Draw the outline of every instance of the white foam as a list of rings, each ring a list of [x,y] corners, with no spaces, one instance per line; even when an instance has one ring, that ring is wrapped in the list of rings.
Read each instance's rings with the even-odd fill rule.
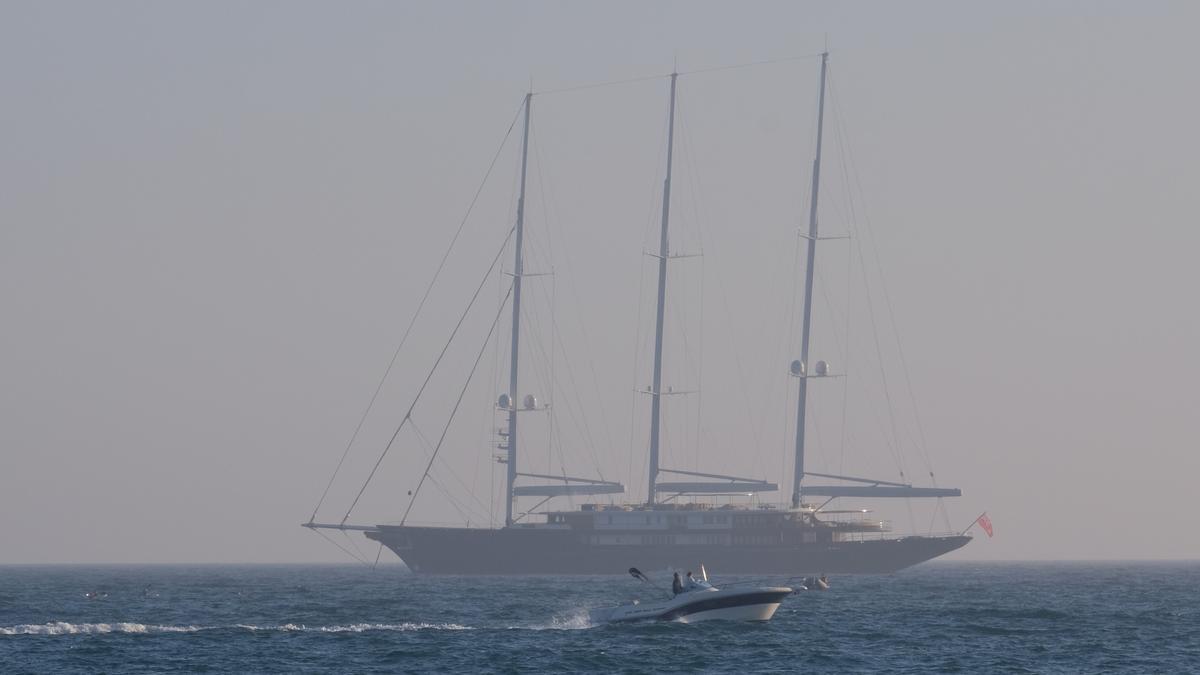
[[[254,631],[313,632],[338,633],[345,632],[390,631],[447,630],[470,630],[470,627],[452,623],[424,623],[406,622],[397,624],[367,623],[362,623],[343,625],[319,626],[311,626],[291,623],[280,625],[256,625],[238,624],[238,628]]]
[[[595,626],[590,617],[590,613],[584,609],[579,609],[567,614],[557,615],[552,618],[549,623],[544,624],[511,626],[512,629],[536,630],[578,630],[591,628]]]
[[[320,627],[321,632],[360,632],[380,630],[387,631],[441,630],[470,630],[470,627],[452,623],[442,623],[438,624],[422,623],[378,624],[359,623],[350,625]]]
[[[0,635],[60,635],[83,634],[132,633],[136,634],[155,633],[171,633],[194,632],[202,629],[197,626],[175,626],[155,625],[127,622],[101,623],[84,623],[53,622],[42,624],[25,624],[0,628]]]
[[[4,627],[0,627],[0,635],[61,635],[121,633],[132,634],[185,633],[206,630],[218,630],[222,627],[206,627],[190,625],[157,625],[128,622],[98,623],[82,623],[53,622],[42,624],[26,624]],[[331,633],[381,631],[460,630],[470,630],[470,627],[452,623],[426,623],[407,622],[395,624],[371,623],[319,626],[290,623],[279,625],[261,625],[239,624],[230,628],[252,631],[287,632],[316,632]]]

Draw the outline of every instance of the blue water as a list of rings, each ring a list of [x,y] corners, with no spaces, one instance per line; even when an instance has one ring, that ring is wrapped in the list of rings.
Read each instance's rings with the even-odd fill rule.
[[[889,576],[834,577],[832,591],[791,596],[771,622],[589,626],[585,609],[649,593],[628,577],[469,578],[412,576],[395,565],[374,570],[350,566],[0,566],[0,672],[519,672],[777,671],[782,672],[1200,672],[1200,563],[1013,564],[932,563]]]

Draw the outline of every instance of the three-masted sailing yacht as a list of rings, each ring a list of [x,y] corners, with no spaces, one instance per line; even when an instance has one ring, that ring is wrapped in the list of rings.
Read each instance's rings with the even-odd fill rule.
[[[367,526],[309,521],[305,527],[357,530],[392,550],[415,572],[462,574],[616,574],[633,564],[652,569],[704,564],[728,574],[887,573],[922,562],[964,546],[971,538],[965,535],[889,536],[887,524],[878,520],[840,519],[824,507],[835,498],[935,498],[961,496],[959,489],[915,486],[907,483],[805,471],[805,450],[809,381],[833,376],[824,360],[808,366],[817,244],[821,239],[817,219],[828,53],[821,55],[819,102],[806,241],[807,249],[800,353],[789,369],[798,386],[794,471],[789,503],[779,505],[700,502],[697,496],[770,494],[779,485],[760,479],[668,468],[660,465],[661,407],[663,395],[664,320],[670,251],[669,234],[678,73],[671,73],[665,173],[657,264],[657,293],[652,382],[646,393],[651,401],[647,502],[638,504],[584,504],[577,510],[547,510],[541,523],[514,518],[518,498],[622,494],[624,485],[611,481],[520,472],[520,416],[539,407],[531,396],[518,404],[520,329],[526,184],[532,92],[524,100],[521,167],[513,237],[515,256],[510,290],[511,328],[508,389],[496,402],[508,421],[501,433],[505,469],[505,525],[501,528],[415,526],[405,523]],[[827,485],[809,484],[810,477],[835,481]],[[805,500],[814,497],[825,498],[819,505]],[[554,483],[523,484],[530,479]]]

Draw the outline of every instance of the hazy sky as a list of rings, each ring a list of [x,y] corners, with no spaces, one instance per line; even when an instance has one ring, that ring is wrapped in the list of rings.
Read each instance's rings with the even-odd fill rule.
[[[857,238],[823,245],[814,352],[850,376],[816,391],[811,467],[927,483],[926,454],[940,484],[965,491],[947,504],[954,528],[988,510],[998,533],[953,554],[954,559],[1197,558],[1199,361],[1200,152],[1199,9],[1194,3],[474,2],[0,3],[0,461],[0,562],[345,560],[341,552],[297,525],[307,519],[530,83],[539,91],[775,59],[814,56],[829,38],[833,88],[823,229]],[[673,263],[666,385],[702,393],[670,400],[664,464],[775,479],[787,497],[795,383],[785,373],[797,350],[791,313],[796,227],[805,222],[818,61],[807,59],[681,77],[673,249],[705,256]],[[646,400],[632,391],[649,383],[650,267],[663,169],[667,79],[535,96],[529,267],[556,274],[529,282],[526,390],[554,404],[555,420],[531,415],[525,469],[623,480],[633,499],[644,498]],[[340,519],[513,221],[516,132],[505,146],[439,285],[320,515]],[[504,378],[504,337],[490,343],[413,519],[479,525],[501,516],[491,406]],[[417,423],[434,443],[495,313],[506,277],[492,275]],[[427,459],[418,436],[406,430],[350,521],[397,521]],[[928,506],[878,505],[900,530],[930,530]],[[899,335],[914,397],[909,396],[894,336]],[[881,293],[880,269],[895,313],[895,332]],[[882,400],[892,397],[896,433]]]

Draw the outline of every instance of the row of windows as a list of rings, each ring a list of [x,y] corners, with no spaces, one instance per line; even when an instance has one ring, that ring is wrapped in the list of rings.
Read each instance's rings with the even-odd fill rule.
[[[733,545],[765,545],[778,543],[781,538],[777,535],[745,535],[735,534],[733,537]]]
[[[640,518],[633,516],[618,517],[616,523],[622,525],[630,525],[643,523],[647,525],[664,524],[664,515],[645,515]],[[722,514],[706,514],[701,516],[701,523],[706,525],[715,524],[728,524],[730,516]],[[671,525],[684,526],[687,522],[687,516],[681,515],[671,515],[666,517],[666,522]],[[614,525],[614,515],[606,514],[597,522],[609,525]],[[738,524],[748,524],[752,521],[743,521],[742,517],[739,517]],[[753,518],[764,518],[761,523],[765,524],[769,522],[762,516],[753,516]],[[759,520],[754,520],[753,523],[758,524]]]
[[[663,524],[663,515],[645,515],[643,521],[635,516],[626,516],[618,519],[618,524],[625,525],[631,525],[643,522],[647,525],[656,524]],[[602,523],[610,525],[614,524],[614,516],[611,514],[605,514]],[[671,523],[676,524],[683,521],[677,520],[679,516],[672,516]]]
[[[719,534],[688,534],[684,535],[593,535],[581,541],[589,541],[593,545],[717,545],[729,545],[730,541],[729,535]]]
[[[770,525],[778,522],[782,518],[778,515],[765,515],[756,514],[752,515],[737,515],[734,520],[735,525],[748,526],[761,526]]]

